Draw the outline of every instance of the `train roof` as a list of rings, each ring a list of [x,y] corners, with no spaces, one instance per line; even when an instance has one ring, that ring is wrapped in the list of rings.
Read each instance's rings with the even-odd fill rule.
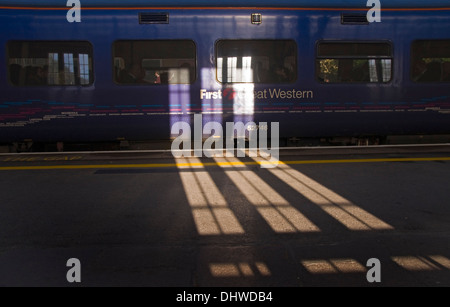
[[[275,8],[292,7],[317,8],[364,8],[368,6],[368,0],[317,0],[313,1],[309,0],[212,0],[79,0],[82,7],[139,7],[143,8],[158,7],[271,7]],[[381,8],[437,8],[450,7],[450,0],[380,0]],[[5,7],[66,7],[68,0],[0,0],[0,8]]]

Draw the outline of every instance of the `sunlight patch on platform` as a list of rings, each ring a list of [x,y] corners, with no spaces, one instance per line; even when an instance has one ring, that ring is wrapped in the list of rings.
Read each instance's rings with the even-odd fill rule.
[[[450,259],[444,256],[440,255],[431,255],[426,257],[422,256],[400,256],[392,257],[392,260],[397,264],[403,268],[409,271],[429,271],[446,270],[450,270]]]
[[[243,229],[236,217],[228,205],[227,202],[210,176],[206,171],[197,170],[205,168],[198,165],[198,159],[191,160],[197,166],[189,166],[185,158],[178,161],[185,166],[179,166],[179,173],[187,199],[191,207],[193,217],[199,234],[202,235],[219,235],[224,234],[229,235],[245,233]],[[192,171],[185,170],[190,168]]]
[[[352,259],[317,259],[315,260],[305,260],[301,261],[304,268],[309,272],[313,274],[327,274],[350,273],[365,273],[368,269],[356,260]]]
[[[263,276],[265,277],[273,275],[266,264],[262,262],[249,263],[245,262],[241,262],[239,263],[214,263],[210,264],[210,271],[212,276],[224,278],[225,277],[248,277]]]
[[[223,166],[226,174],[245,197],[257,210],[275,232],[280,233],[311,232],[317,232],[321,230],[295,208],[268,184],[252,171],[235,165],[239,160],[236,158],[215,158],[216,163],[227,162],[231,162],[231,164],[227,164]]]
[[[267,170],[312,202],[317,205],[323,210],[350,230],[364,231],[371,230],[391,230],[395,228],[388,224],[331,190],[298,171],[287,165],[280,162],[279,166],[275,168],[268,168]],[[266,161],[258,156],[255,160],[259,162]]]

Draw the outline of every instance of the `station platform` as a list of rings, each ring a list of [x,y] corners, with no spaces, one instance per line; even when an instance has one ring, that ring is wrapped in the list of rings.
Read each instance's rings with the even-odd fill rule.
[[[0,154],[0,190],[2,195],[0,221],[0,286],[115,287],[275,287],[450,287],[450,188],[450,144],[425,145],[306,148],[281,148],[277,165],[268,168],[263,157],[189,157],[175,158],[170,150]],[[81,266],[81,282],[68,282],[68,259],[78,259]]]

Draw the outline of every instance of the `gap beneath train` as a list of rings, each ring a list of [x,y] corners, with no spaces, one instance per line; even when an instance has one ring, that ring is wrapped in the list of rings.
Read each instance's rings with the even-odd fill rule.
[[[171,150],[173,140],[159,140],[137,141],[123,139],[119,139],[114,141],[98,142],[35,142],[32,140],[24,140],[20,142],[8,143],[0,144],[0,153],[44,153],[67,152],[94,152],[117,151]],[[279,138],[277,147],[282,148],[328,147],[369,146],[396,145],[446,144],[450,143],[450,135],[403,135],[381,136],[347,137],[299,138],[301,137]],[[245,144],[245,148],[250,148],[249,142],[246,138],[239,146],[239,140],[235,138],[234,149]],[[272,143],[269,138],[267,146],[270,148]],[[222,148],[226,148],[226,143],[224,140]]]

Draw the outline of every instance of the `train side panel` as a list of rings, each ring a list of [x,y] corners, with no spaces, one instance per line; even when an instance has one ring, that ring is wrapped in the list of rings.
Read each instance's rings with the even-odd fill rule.
[[[69,23],[66,18],[67,10],[24,10],[0,9],[0,26],[5,29],[0,37],[0,58],[4,59],[0,69],[0,142],[16,142],[28,139],[37,142],[69,142],[166,139],[173,137],[172,126],[179,121],[193,122],[193,115],[201,113],[204,121],[231,122],[280,123],[280,137],[352,137],[400,134],[445,134],[450,132],[450,102],[449,83],[444,81],[423,83],[411,80],[411,47],[417,40],[420,47],[430,41],[449,41],[447,30],[450,26],[450,11],[383,11],[381,23],[342,24],[342,14],[355,14],[353,10],[237,9],[181,9],[159,9],[83,10],[81,23]],[[74,80],[75,84],[30,85],[11,80],[11,64],[39,66],[39,62],[33,62],[32,43],[44,45],[50,42],[65,42],[68,49],[54,47],[50,43],[44,57],[39,55],[40,61],[49,64],[49,57],[59,55],[57,67],[67,71],[53,72],[53,78],[59,74],[70,77],[70,56],[75,58],[75,68],[84,71],[85,81]],[[127,68],[133,56],[147,66],[147,74],[155,72],[155,65],[164,70],[166,65],[195,64],[190,68],[193,75],[188,83],[126,85],[118,80],[118,68]],[[364,50],[370,44],[377,44],[380,54],[368,55],[362,51],[354,55],[353,63],[370,64],[366,72],[376,72],[379,65],[384,65],[376,82],[369,81],[343,82],[333,80],[349,56],[336,51],[350,47]],[[234,79],[233,71],[245,71],[244,61],[249,62],[249,71],[254,72],[257,60],[271,75],[275,74],[274,63],[282,61],[286,67],[292,67],[291,77],[281,81],[245,79]],[[140,23],[140,13],[147,17],[168,15],[168,23]],[[150,51],[153,46],[179,50],[165,60],[159,59],[164,52]],[[251,22],[251,14],[261,14],[261,24]],[[284,46],[279,58],[274,50],[267,56],[267,48],[275,49]],[[427,57],[447,60],[441,53]],[[182,50],[194,45],[194,54]],[[322,80],[322,72],[331,80]],[[170,41],[180,44],[170,48]],[[175,72],[182,71],[177,65]]]

